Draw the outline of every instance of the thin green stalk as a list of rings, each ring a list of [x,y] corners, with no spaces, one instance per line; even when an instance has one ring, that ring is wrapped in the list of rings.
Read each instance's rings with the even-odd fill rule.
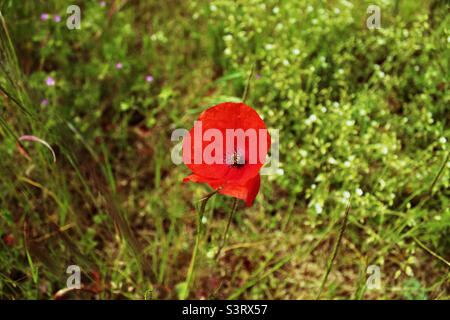
[[[225,244],[228,231],[231,223],[232,217],[237,207],[237,198],[234,198],[234,199],[231,211],[229,214],[227,225],[222,239],[222,242],[216,254],[215,255],[214,259],[217,259],[219,256]]]
[[[450,153],[447,153],[447,155],[441,166],[441,167],[438,173],[432,183],[428,191],[428,196],[431,196],[433,187],[435,186],[441,175],[449,159],[450,155]]]
[[[244,92],[242,100],[244,104],[246,100],[247,99],[250,86],[250,82],[253,75],[254,69],[254,65],[253,65],[249,76],[247,80],[246,86]]]
[[[188,271],[185,288],[182,293],[180,298],[183,300],[186,299],[189,294],[190,290],[192,284],[195,271],[195,266],[196,260],[198,253],[201,235],[201,221],[203,217],[205,210],[207,201],[223,187],[220,187],[207,195],[206,197],[202,199],[201,207],[197,216],[197,222],[196,231],[195,244],[192,255]]]
[[[326,272],[320,287],[319,292],[316,298],[317,299],[319,299],[327,280],[329,274],[331,270],[334,260],[337,255],[338,250],[341,242],[342,237],[346,228],[348,217],[348,216],[350,209],[350,199],[346,210],[344,218],[342,223],[340,232],[337,240],[335,244],[331,258],[328,263]]]
[[[422,197],[416,209],[420,209],[432,195],[432,191],[435,185],[436,185],[440,178],[442,173],[443,172],[450,157],[450,152],[447,152],[447,154],[438,172],[430,186],[427,193]]]
[[[412,238],[416,244],[417,244],[424,250],[437,259],[444,263],[449,267],[450,267],[450,262],[449,262],[442,257],[436,253],[434,252],[423,244],[420,240],[413,236]]]

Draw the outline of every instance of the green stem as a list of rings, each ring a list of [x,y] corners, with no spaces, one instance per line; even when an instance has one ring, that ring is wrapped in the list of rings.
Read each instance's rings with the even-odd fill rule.
[[[433,187],[435,186],[441,175],[444,169],[445,168],[450,156],[450,153],[447,153],[447,155],[443,163],[442,164],[440,169],[438,173],[432,183],[428,191],[428,196],[431,196]]]
[[[227,224],[223,237],[222,242],[216,254],[215,255],[214,259],[216,259],[219,257],[220,253],[223,248],[225,244],[228,231],[231,223],[232,217],[237,207],[237,198],[234,198],[234,199],[231,211],[229,215]]]
[[[247,80],[246,86],[244,92],[242,100],[244,104],[245,103],[247,98],[250,86],[250,82],[254,71],[254,65],[253,65],[249,76]]]
[[[439,255],[427,247],[419,240],[415,237],[413,236],[412,238],[416,244],[417,244],[423,249],[431,255],[437,259],[444,263],[449,267],[450,267],[450,262],[449,262]]]
[[[342,223],[341,229],[337,240],[335,244],[331,258],[328,263],[326,272],[317,296],[316,299],[319,299],[327,280],[327,279],[332,267],[332,265],[337,254],[340,243],[347,224],[348,214],[350,210],[350,201],[349,199],[349,203],[345,213],[344,219]]]
[[[201,221],[203,217],[205,210],[207,201],[223,187],[220,187],[207,195],[206,197],[202,199],[201,207],[197,216],[196,236],[195,240],[195,244],[188,271],[185,290],[183,292],[180,298],[183,300],[186,299],[189,294],[192,284],[195,271],[195,266],[196,260],[198,253],[201,235]]]

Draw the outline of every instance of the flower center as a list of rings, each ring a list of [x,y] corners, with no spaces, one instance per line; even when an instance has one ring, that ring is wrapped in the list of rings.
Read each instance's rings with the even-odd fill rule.
[[[227,155],[225,157],[225,163],[231,167],[238,168],[242,168],[245,164],[245,159],[243,155],[238,151],[236,151],[232,153],[227,153]]]

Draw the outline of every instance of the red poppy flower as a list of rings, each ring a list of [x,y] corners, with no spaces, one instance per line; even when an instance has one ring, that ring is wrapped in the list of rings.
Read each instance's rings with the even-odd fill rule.
[[[190,131],[185,137],[182,144],[183,154],[183,161],[193,173],[182,181],[191,181],[201,183],[207,183],[214,189],[221,187],[219,193],[246,200],[246,205],[250,207],[259,190],[260,186],[259,171],[264,164],[271,142],[270,136],[264,123],[255,110],[243,103],[237,103],[225,102],[212,107],[204,111],[199,117]]]

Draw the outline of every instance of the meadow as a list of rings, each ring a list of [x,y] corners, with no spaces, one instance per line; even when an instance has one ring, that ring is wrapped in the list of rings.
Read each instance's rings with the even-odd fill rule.
[[[0,299],[443,299],[450,299],[450,175],[449,171],[450,107],[448,89],[450,26],[448,1],[284,0],[184,0],[28,1],[0,0]],[[278,130],[279,165],[273,174],[261,176],[261,188],[251,208],[239,199],[223,248],[217,258],[234,198],[217,193],[203,201],[212,190],[205,184],[181,181],[191,173],[185,165],[172,162],[172,151],[181,140],[172,141],[174,129],[190,129],[201,112],[221,102],[239,102],[244,101],[258,113],[269,129]],[[81,271],[81,290],[66,288],[73,264]],[[380,8],[379,27],[368,28],[371,4]],[[74,27],[77,18],[66,8],[76,4],[80,9],[80,28]],[[35,136],[50,145],[55,155],[42,143],[20,137]]]

